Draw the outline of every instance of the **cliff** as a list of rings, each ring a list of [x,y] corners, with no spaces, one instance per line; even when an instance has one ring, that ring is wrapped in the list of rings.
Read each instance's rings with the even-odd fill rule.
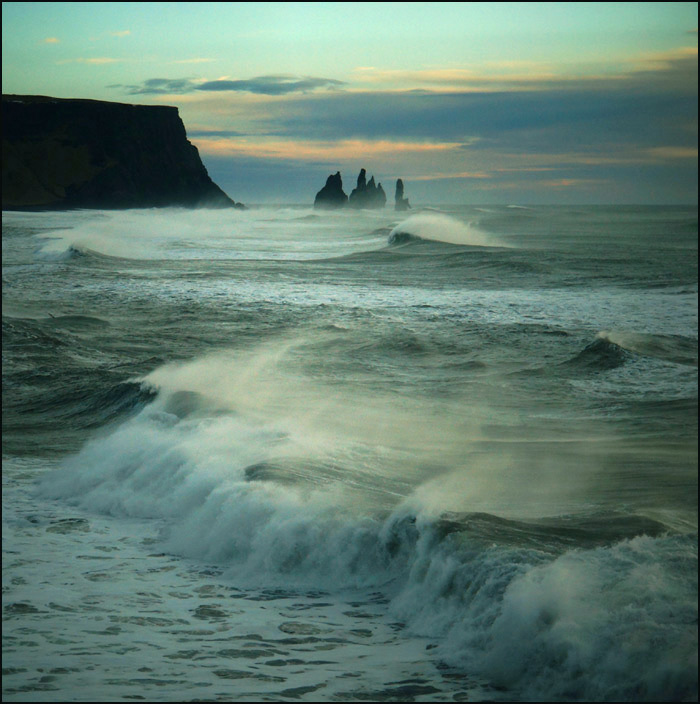
[[[41,96],[2,95],[2,210],[28,210],[84,208],[110,209],[176,206],[193,207],[243,207],[232,200],[212,181],[200,159],[198,151],[187,139],[184,126],[175,107],[134,105],[82,99],[58,99]]]

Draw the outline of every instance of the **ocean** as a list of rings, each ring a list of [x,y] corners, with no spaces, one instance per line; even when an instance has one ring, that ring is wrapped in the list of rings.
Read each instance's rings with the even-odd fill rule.
[[[154,210],[3,213],[3,701],[697,701],[697,564],[698,220],[696,207],[434,207],[409,211],[315,211],[308,207],[258,207],[245,210]]]

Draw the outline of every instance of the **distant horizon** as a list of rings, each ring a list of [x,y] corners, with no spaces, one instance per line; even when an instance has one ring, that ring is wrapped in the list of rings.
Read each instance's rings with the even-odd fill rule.
[[[311,202],[329,173],[346,172],[349,186],[362,166],[384,184],[403,178],[410,201],[438,204],[696,205],[698,192],[697,127],[697,3],[412,3],[101,3],[97,13],[91,3],[8,3],[3,3],[3,93],[176,107],[212,179],[236,201],[294,203]]]
[[[698,208],[698,203],[657,203],[653,204],[631,203],[530,203],[526,205],[517,204],[474,203],[440,202],[434,201],[430,203],[418,204],[405,211],[394,211],[409,217],[412,211],[435,206],[476,207],[490,206],[488,207],[519,208],[558,207],[556,208],[582,207],[639,208]],[[313,208],[313,203],[301,202],[262,201],[246,203],[246,207],[264,207],[271,206],[309,208]],[[386,207],[377,209],[393,211],[392,203],[388,199]],[[346,212],[354,212],[351,208]]]

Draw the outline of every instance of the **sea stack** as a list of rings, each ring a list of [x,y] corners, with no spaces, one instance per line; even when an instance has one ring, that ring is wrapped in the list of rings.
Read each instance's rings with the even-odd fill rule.
[[[409,199],[404,198],[404,185],[402,179],[399,178],[396,183],[395,200],[395,211],[404,211],[410,209]]]
[[[325,186],[315,195],[314,208],[330,209],[344,207],[348,201],[348,197],[343,190],[340,171],[335,174],[328,175]]]
[[[349,206],[355,208],[371,209],[382,208],[386,205],[386,195],[380,183],[376,185],[373,175],[367,183],[366,176],[366,171],[363,167],[358,176],[356,188],[351,192],[348,202]]]
[[[231,199],[211,180],[195,146],[190,143],[176,107],[136,105],[84,99],[61,99],[43,96],[2,95],[2,210],[57,210],[77,208],[109,209],[163,207],[244,207]]]

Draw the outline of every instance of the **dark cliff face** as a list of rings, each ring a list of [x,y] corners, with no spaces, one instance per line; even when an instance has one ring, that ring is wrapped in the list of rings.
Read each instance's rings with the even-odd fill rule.
[[[195,147],[187,140],[184,126],[175,107],[134,105],[88,100],[57,99],[40,96],[2,95],[2,210],[15,209],[123,208],[176,206],[193,207],[236,207],[235,203],[210,179]]]

